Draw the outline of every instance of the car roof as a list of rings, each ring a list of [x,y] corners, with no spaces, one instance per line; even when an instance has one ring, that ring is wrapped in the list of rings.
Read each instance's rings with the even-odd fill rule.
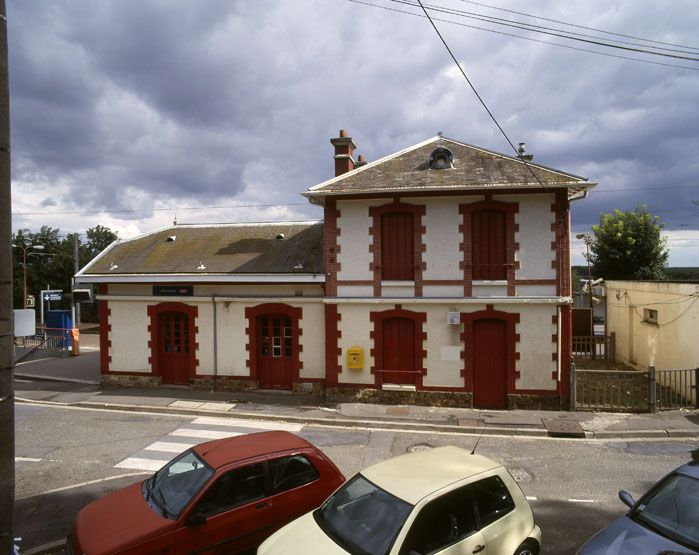
[[[233,436],[204,443],[194,446],[193,450],[208,464],[215,469],[229,463],[283,451],[312,447],[309,442],[289,432],[283,431],[270,431]]]
[[[681,473],[699,480],[699,463],[690,462],[677,468],[675,471]]]
[[[454,483],[502,466],[498,463],[480,455],[472,454],[468,451],[454,446],[445,446],[400,456],[371,466],[361,471],[362,475],[376,485],[405,501],[415,504],[428,495]]]

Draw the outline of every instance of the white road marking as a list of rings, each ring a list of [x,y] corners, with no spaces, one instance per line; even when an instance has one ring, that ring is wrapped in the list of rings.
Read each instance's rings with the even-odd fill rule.
[[[526,496],[526,499],[529,501],[537,501],[538,499],[537,497],[533,496]]]
[[[153,472],[158,470],[170,461],[165,459],[159,460],[147,459],[135,457],[130,457],[115,465],[116,468],[133,469],[138,469]]]
[[[152,451],[169,452],[176,453],[180,453],[192,447],[197,444],[192,442],[180,443],[166,442],[162,442],[158,441],[146,447],[145,446],[145,450]]]
[[[118,479],[127,477],[140,476],[145,475],[145,472],[137,472],[131,473],[117,475],[100,479],[97,479],[79,483],[50,490],[43,492],[43,494],[50,494],[68,490],[77,488],[89,485]]]
[[[302,430],[306,424],[289,423],[269,421],[262,421],[242,419],[219,418],[211,417],[200,417],[190,422],[194,425],[205,425],[254,429],[258,429],[268,431],[274,430],[294,432],[298,432]]]
[[[216,430],[205,430],[186,428],[179,428],[170,433],[171,436],[185,437],[209,439],[221,439],[233,436],[243,435],[243,432],[220,431]]]
[[[15,457],[15,462],[41,462],[42,460],[41,458],[21,457]]]
[[[569,499],[566,501],[574,503],[593,503],[597,502],[595,500],[587,499]]]

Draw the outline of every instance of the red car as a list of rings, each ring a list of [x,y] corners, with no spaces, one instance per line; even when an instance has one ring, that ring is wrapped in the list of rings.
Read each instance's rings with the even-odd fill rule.
[[[253,552],[260,543],[280,527],[320,505],[345,479],[341,472],[321,451],[305,440],[287,432],[276,431],[249,434],[202,443],[182,453],[148,479],[110,494],[88,505],[80,511],[66,543],[66,553],[75,555],[120,554],[151,554],[230,553]]]

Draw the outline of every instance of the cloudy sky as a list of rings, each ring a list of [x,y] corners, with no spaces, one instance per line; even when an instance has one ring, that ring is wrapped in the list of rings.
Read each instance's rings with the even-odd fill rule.
[[[509,147],[468,86],[414,0],[7,0],[11,91],[13,229],[50,226],[77,233],[100,223],[125,238],[169,225],[175,217],[183,223],[320,219],[323,214],[298,194],[333,175],[331,138],[345,128],[370,162],[443,132],[448,137],[509,154]],[[643,202],[666,223],[671,265],[699,265],[699,7],[696,0],[538,0],[524,3],[512,0],[431,0],[435,22],[475,86],[514,144],[525,141],[536,162],[584,176],[601,183],[586,200],[573,203],[573,234],[588,231],[604,210],[631,209]],[[581,242],[573,240],[574,263],[583,263]],[[576,42],[559,36],[562,31],[578,33]]]

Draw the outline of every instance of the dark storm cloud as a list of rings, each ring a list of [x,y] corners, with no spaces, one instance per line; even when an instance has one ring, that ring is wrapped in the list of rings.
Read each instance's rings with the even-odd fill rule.
[[[60,206],[76,208],[142,209],[167,200],[174,205],[217,204],[222,198],[262,204],[304,202],[297,193],[332,176],[332,150],[327,140],[342,128],[349,129],[361,152],[371,161],[443,132],[450,137],[509,154],[509,147],[474,96],[425,20],[337,0],[274,1],[95,0],[35,1],[8,0],[14,180],[27,184],[62,183]],[[464,68],[514,143],[525,141],[535,161],[601,182],[598,191],[573,206],[573,227],[582,230],[597,222],[600,212],[646,204],[668,222],[668,228],[697,227],[699,189],[677,189],[698,184],[699,73],[602,57],[438,23]],[[626,0],[599,2],[539,2],[523,7],[510,1],[499,5],[587,25],[682,44],[692,43],[699,16],[691,1],[663,4]],[[293,207],[292,215],[318,217],[315,207]],[[120,215],[147,229],[143,213]],[[441,4],[467,9],[461,1],[442,0]]]

